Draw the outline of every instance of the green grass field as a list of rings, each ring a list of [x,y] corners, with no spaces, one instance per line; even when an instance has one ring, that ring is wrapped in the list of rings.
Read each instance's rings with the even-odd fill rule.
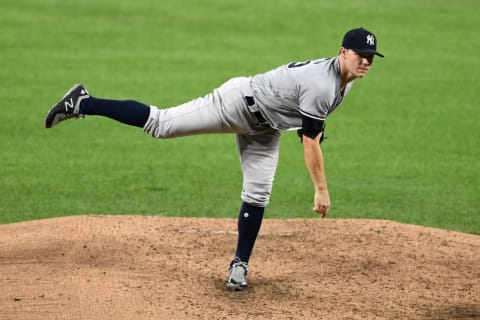
[[[337,55],[342,35],[350,28],[362,26],[376,32],[384,59],[377,59],[367,79],[358,80],[342,107],[328,119],[324,149],[332,206],[330,217],[384,219],[480,234],[480,198],[479,97],[478,93],[480,41],[478,37],[480,2],[473,0],[454,1],[442,0],[294,1],[290,0],[230,1],[71,0],[15,1],[3,0],[0,4],[0,80],[0,166],[0,223],[5,223],[76,214],[134,214],[184,216],[236,217],[240,204],[241,174],[233,135],[198,136],[164,141],[152,139],[137,128],[123,126],[107,119],[93,117],[64,123],[51,130],[43,129],[44,114],[73,83],[82,82],[94,96],[121,99],[133,99],[163,107],[176,105],[205,94],[231,77],[260,73],[289,62]],[[295,133],[283,133],[279,166],[270,206],[265,214],[269,218],[312,217],[313,191],[303,160],[302,148]]]

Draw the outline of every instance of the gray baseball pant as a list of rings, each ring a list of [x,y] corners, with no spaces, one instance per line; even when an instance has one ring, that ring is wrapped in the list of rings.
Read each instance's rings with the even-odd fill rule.
[[[243,201],[255,206],[264,207],[268,204],[270,197],[276,169],[278,161],[280,132],[269,127],[262,126],[252,111],[252,107],[248,106],[245,97],[253,95],[250,85],[250,78],[241,77],[231,79],[207,95],[178,106],[164,109],[160,109],[155,106],[150,106],[150,114],[143,130],[154,137],[164,139],[199,134],[226,133],[236,133],[236,139],[243,175],[243,189],[241,195]]]

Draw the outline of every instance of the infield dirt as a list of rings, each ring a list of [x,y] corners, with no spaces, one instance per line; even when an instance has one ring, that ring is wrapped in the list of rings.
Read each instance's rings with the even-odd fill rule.
[[[226,272],[236,244],[236,219],[175,218],[131,216],[78,216],[4,225],[0,225],[0,319],[117,319],[429,319],[480,319],[480,236],[396,223],[390,221],[317,219],[265,220],[250,263],[249,288],[242,292],[232,292],[225,289]]]

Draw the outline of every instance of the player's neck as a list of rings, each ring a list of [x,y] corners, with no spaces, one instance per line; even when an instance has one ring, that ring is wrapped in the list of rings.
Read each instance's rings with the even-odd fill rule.
[[[340,76],[342,80],[342,81],[340,85],[340,89],[343,90],[347,85],[348,84],[357,78],[354,74],[346,70],[344,71],[343,72],[340,68]]]
[[[343,90],[346,86],[347,84],[351,82],[357,78],[351,71],[349,71],[345,64],[345,62],[341,59],[339,59],[340,72],[341,80],[341,84],[340,89]]]

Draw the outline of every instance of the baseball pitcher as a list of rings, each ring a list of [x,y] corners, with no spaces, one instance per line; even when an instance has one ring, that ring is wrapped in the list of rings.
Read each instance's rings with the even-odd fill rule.
[[[50,109],[45,120],[45,128],[50,128],[67,119],[95,115],[105,116],[125,124],[139,127],[153,137],[163,139],[199,134],[226,133],[235,133],[243,176],[242,203],[238,219],[238,236],[236,252],[229,268],[226,286],[231,289],[242,290],[247,287],[248,264],[270,197],[279,155],[280,131],[297,130],[303,144],[305,162],[314,187],[313,210],[325,218],[331,205],[328,191],[321,146],[326,118],[340,105],[350,90],[355,79],[364,77],[371,68],[375,55],[383,57],[377,50],[377,39],[373,33],[363,28],[357,28],[346,32],[338,56],[286,64],[268,72],[254,76],[233,78],[205,96],[175,107],[163,109],[131,100],[121,101],[93,97],[82,84],[74,85],[57,104]]]

